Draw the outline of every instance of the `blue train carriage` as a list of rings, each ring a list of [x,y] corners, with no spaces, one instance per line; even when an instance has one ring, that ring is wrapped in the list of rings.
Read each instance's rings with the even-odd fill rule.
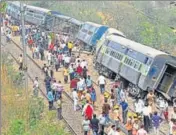
[[[104,41],[105,41],[107,36],[114,35],[125,37],[126,37],[124,33],[114,28],[108,28],[108,29],[103,35],[100,39],[100,40],[97,41],[96,50],[97,52],[100,48],[102,44],[103,46]]]
[[[25,21],[27,21],[27,22],[38,26],[42,26],[44,23],[47,15],[51,10],[46,9],[38,7],[27,5],[25,8]]]
[[[109,27],[105,26],[91,22],[85,22],[82,27],[77,36],[77,38],[80,42],[81,40],[81,44],[84,50],[90,51],[94,48],[92,47],[95,47],[97,42],[102,36],[108,28]]]
[[[140,96],[144,97],[149,90],[155,90],[157,94],[158,94],[167,99],[170,100],[176,97],[176,91],[175,93],[176,85],[176,59],[168,54],[155,49],[135,42],[120,36],[111,35],[107,37],[103,44],[100,48],[96,53],[96,68],[98,68],[100,72],[105,73],[105,75],[111,77],[111,79],[120,78],[123,83],[125,88],[128,88],[130,93],[134,96]]]

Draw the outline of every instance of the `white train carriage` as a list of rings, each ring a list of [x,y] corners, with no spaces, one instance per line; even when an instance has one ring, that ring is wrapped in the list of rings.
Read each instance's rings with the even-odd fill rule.
[[[28,5],[24,4],[24,11],[25,21],[27,21],[27,22],[35,25],[42,26],[44,24],[46,16],[51,10],[46,9],[38,7]],[[20,19],[21,15],[21,11],[20,2],[16,1],[14,2],[8,2],[7,11],[8,14],[13,18],[17,20],[20,20],[21,18]]]
[[[106,37],[106,38],[103,42],[99,41],[99,47],[96,51],[96,55],[95,62],[97,68],[108,76],[115,77],[121,78],[126,87],[130,87],[130,91],[132,95],[137,96],[141,92],[142,94],[146,91],[150,89],[155,90],[165,96],[165,98],[167,94],[170,98],[172,97],[176,97],[175,89],[176,83],[176,61],[173,57],[168,54],[155,49],[130,40],[123,37],[114,35],[111,35]]]
[[[35,25],[42,26],[44,24],[46,16],[51,10],[46,9],[38,7],[31,6],[27,5],[25,9],[25,21],[26,21]]]

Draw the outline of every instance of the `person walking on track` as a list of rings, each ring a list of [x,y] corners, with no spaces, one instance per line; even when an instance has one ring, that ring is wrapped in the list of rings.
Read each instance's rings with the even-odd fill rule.
[[[38,77],[36,77],[34,81],[33,88],[33,90],[34,96],[38,97],[39,86]]]
[[[96,117],[96,113],[95,115],[94,113],[93,118],[90,122],[92,123],[90,124],[92,129],[93,135],[98,135],[99,127],[99,121]]]
[[[68,43],[69,55],[71,56],[73,45],[73,43],[71,41],[69,42]]]
[[[47,95],[48,100],[49,104],[49,109],[50,111],[53,107],[53,103],[54,99],[53,93],[50,89]]]
[[[105,90],[105,86],[106,82],[105,77],[102,75],[100,75],[98,79],[98,83],[100,88],[101,94],[103,94]]]
[[[62,97],[58,98],[54,104],[55,107],[57,111],[57,116],[58,120],[61,120],[62,118]]]
[[[90,131],[90,121],[86,116],[82,123],[84,134],[84,135],[88,135]]]
[[[74,103],[74,111],[77,111],[78,101],[78,95],[76,89],[74,89],[74,92],[73,90],[72,95]]]
[[[18,59],[19,63],[19,70],[23,70],[23,57],[21,53]]]

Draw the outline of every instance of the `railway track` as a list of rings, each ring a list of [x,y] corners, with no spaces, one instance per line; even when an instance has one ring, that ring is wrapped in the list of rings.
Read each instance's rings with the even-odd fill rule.
[[[68,129],[72,135],[81,135],[82,133],[82,126],[81,124],[83,119],[81,115],[81,112],[73,112],[73,101],[71,97],[65,92],[63,92],[63,101],[64,101],[62,105],[62,113],[63,121],[66,125]],[[39,78],[39,82],[43,82],[44,78],[44,75],[42,71],[40,66],[28,55],[27,54],[28,60],[28,70],[27,74],[29,78],[32,82],[34,81],[33,78],[35,78],[37,75]],[[9,44],[13,46],[11,48],[7,48],[7,44],[6,46],[5,44],[3,48],[5,48],[13,59],[18,63],[18,59],[20,53],[21,55],[22,48],[14,42],[12,41],[13,42]],[[41,83],[40,88],[41,95],[47,100],[46,91],[45,92],[45,87],[44,83]]]
[[[128,108],[129,110],[129,112],[134,113],[135,113],[134,109],[129,106],[133,106],[132,102],[133,102],[131,98],[126,99],[129,101],[130,101],[131,105],[130,103]],[[169,131],[161,131],[163,130],[163,126],[164,126],[166,125],[162,125],[159,131],[159,135],[167,135],[167,132]],[[81,53],[83,55],[89,55],[93,57],[92,54],[93,53],[84,52],[80,52],[82,53],[74,51],[74,53],[78,54],[80,57]],[[125,128],[125,126],[121,123],[119,123],[120,125],[121,130],[126,134],[128,134],[128,132]],[[94,85],[96,85],[97,89],[99,89],[99,85],[96,83],[95,79],[96,78],[92,79]],[[106,89],[105,87],[107,93],[110,93],[109,85],[107,87],[106,85]],[[151,132],[150,135],[155,135],[155,133]],[[88,58],[86,56],[82,56],[84,58]],[[97,79],[99,77],[95,75]],[[168,125],[166,129],[170,128],[168,127]],[[90,71],[95,72],[93,70]],[[106,78],[108,81],[110,80]],[[93,61],[93,58],[92,59]]]
[[[27,54],[28,59],[33,62],[35,66],[39,69],[40,69],[40,73],[42,69],[41,68],[38,63],[34,60]],[[73,100],[72,99],[68,93],[64,92],[64,96],[71,101],[71,105],[73,104]],[[79,55],[83,54],[90,55],[93,53],[89,53],[85,51],[84,52],[82,51],[76,52],[78,51],[74,51],[74,53],[79,53]],[[20,51],[24,51],[23,50],[17,43],[12,40],[12,42]],[[125,128],[123,124],[120,124],[121,130],[126,134],[127,134],[127,130]],[[75,120],[70,118],[69,120],[63,119],[65,123],[70,123],[69,121],[73,121]],[[166,133],[164,133],[164,132],[160,130],[160,134],[162,135],[166,135]],[[94,86],[95,84],[97,88],[98,86],[98,84],[93,80]],[[71,108],[72,109],[67,109],[67,112],[72,112],[73,109]],[[132,108],[129,108],[130,112],[134,112]],[[70,128],[72,128],[72,124],[67,124],[70,125]],[[79,129],[81,129],[81,122],[80,124]],[[74,123],[73,126],[75,126],[75,123],[74,122],[71,123]],[[45,94],[45,98],[46,98],[46,94],[44,93],[42,94]],[[69,106],[68,103],[66,106]],[[69,115],[65,116],[68,117],[68,116]],[[75,133],[77,132],[73,133],[76,135]],[[81,113],[80,116],[81,118]],[[79,128],[74,128],[77,129]],[[73,128],[72,130],[74,131]],[[19,52],[18,54],[20,54]],[[34,76],[33,78],[35,78]],[[69,107],[65,107],[67,108]],[[64,113],[64,110],[63,111]],[[63,117],[64,119],[64,116]],[[81,132],[82,134],[82,131]]]

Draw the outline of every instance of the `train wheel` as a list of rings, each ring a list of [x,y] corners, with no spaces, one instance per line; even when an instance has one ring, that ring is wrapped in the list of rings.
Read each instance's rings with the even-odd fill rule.
[[[176,98],[173,98],[172,101],[173,106],[176,106]]]
[[[133,97],[138,97],[139,93],[140,93],[140,89],[137,87],[133,85],[131,86],[130,86],[128,90],[129,90],[129,94]]]

